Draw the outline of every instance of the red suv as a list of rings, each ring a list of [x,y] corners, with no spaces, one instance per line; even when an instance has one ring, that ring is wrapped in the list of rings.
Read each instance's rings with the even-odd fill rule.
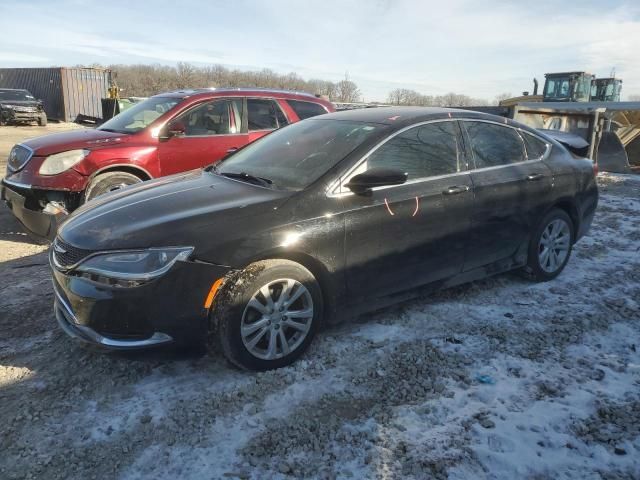
[[[96,129],[78,130],[35,138],[14,146],[9,155],[6,176],[2,182],[1,195],[13,213],[29,231],[40,237],[52,238],[61,219],[81,204],[104,193],[146,180],[199,168],[211,164],[277,128],[309,117],[335,111],[330,102],[309,94],[274,90],[252,89],[202,89],[171,92],[151,97],[116,116]]]

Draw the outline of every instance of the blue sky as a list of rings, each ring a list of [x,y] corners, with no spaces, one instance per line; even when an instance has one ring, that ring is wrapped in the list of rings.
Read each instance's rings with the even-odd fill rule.
[[[347,0],[299,1],[287,0],[179,1],[0,0],[0,67],[32,67],[103,63],[150,63],[173,64],[181,60],[199,65],[215,63],[250,69],[270,68],[282,73],[295,72],[306,78],[321,78],[337,81],[347,73],[360,87],[366,100],[385,100],[389,90],[405,86],[433,96],[453,91],[488,99],[506,91],[515,94],[531,89],[533,76],[542,81],[545,72],[583,70],[607,77],[613,68],[623,81],[623,97],[640,94],[640,4],[637,0],[535,1],[475,0]]]

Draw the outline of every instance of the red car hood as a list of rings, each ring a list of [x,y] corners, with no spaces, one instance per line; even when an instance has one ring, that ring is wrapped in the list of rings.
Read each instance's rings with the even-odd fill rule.
[[[91,149],[127,141],[129,135],[104,131],[93,129],[79,129],[70,131],[33,138],[20,143],[34,150],[36,156],[45,156],[65,151],[76,149]]]

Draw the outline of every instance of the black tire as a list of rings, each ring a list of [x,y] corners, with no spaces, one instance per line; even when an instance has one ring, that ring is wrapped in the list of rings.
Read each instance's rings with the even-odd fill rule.
[[[292,363],[304,353],[312,341],[321,324],[323,312],[323,302],[320,286],[310,271],[300,264],[288,260],[274,259],[253,263],[236,276],[229,278],[216,298],[210,316],[210,332],[209,345],[214,350],[217,345],[228,360],[236,366],[246,370],[264,371],[283,367]],[[288,353],[281,352],[282,357],[271,359],[259,358],[247,348],[241,334],[241,327],[245,313],[250,311],[249,303],[260,288],[282,279],[291,279],[304,286],[312,301],[313,313],[309,329],[305,337],[300,338],[300,343]],[[284,336],[291,335],[290,339],[295,345],[294,336],[297,330],[282,326]],[[262,338],[265,342],[269,342],[268,335],[278,326],[270,326]],[[282,340],[277,340],[276,345],[282,346]],[[295,305],[294,310],[300,307]]]
[[[119,189],[129,185],[139,183],[143,180],[136,175],[126,172],[118,171],[114,171],[97,175],[90,183],[88,187],[86,188],[84,196],[84,202],[87,202],[99,196]]]
[[[524,269],[528,277],[538,282],[543,282],[551,280],[558,276],[562,271],[570,258],[575,237],[575,228],[573,222],[568,214],[563,210],[558,208],[554,208],[543,217],[534,231],[529,244],[527,265]],[[540,253],[543,248],[540,243],[544,232],[556,221],[564,222],[568,226],[569,234],[568,250],[563,260],[551,271],[543,267],[540,257]]]
[[[47,124],[47,118],[44,114],[38,118],[38,125],[41,126],[46,126]]]

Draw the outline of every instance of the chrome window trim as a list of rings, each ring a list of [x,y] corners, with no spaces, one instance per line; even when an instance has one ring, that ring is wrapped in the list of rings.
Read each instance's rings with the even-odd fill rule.
[[[10,172],[14,173],[21,170],[31,159],[34,156],[35,152],[32,148],[28,146],[21,143],[17,143],[12,148],[9,153],[9,157],[10,157],[11,153],[12,150],[17,146],[21,147],[25,149],[29,152],[29,155],[25,161],[16,169],[12,168],[9,162],[9,158],[8,158],[7,159],[7,168]]]
[[[505,118],[505,123],[493,120],[463,117],[459,118],[443,118],[419,122],[403,128],[394,133],[377,144],[373,147],[344,174],[329,184],[329,186],[326,190],[326,196],[332,198],[356,195],[349,191],[339,192],[340,184],[347,181],[352,173],[359,168],[362,164],[370,155],[387,142],[396,136],[412,128],[428,124],[440,122],[459,121],[459,122],[468,121],[489,123],[514,129],[518,132],[522,142],[526,160],[514,163],[480,168],[471,168],[467,163],[467,170],[457,172],[449,174],[430,177],[426,177],[406,182],[400,185],[385,186],[373,188],[372,191],[401,187],[407,185],[445,178],[463,174],[470,174],[473,172],[479,172],[498,169],[526,163],[542,161],[549,157],[551,149],[551,144],[544,139],[537,135],[521,128],[506,123],[509,119]],[[529,160],[524,141],[521,136],[523,133],[531,135],[543,142],[546,146],[546,151],[541,157]]]
[[[551,148],[551,144],[542,138],[517,126],[509,125],[506,121],[508,120],[505,116],[505,123],[503,123],[491,120],[483,119],[464,118],[459,120],[463,122],[475,122],[488,123],[510,128],[517,132],[523,145],[523,149],[525,156],[525,160],[513,163],[488,167],[474,168],[470,171],[481,171],[526,163],[526,162],[539,161],[547,158],[550,153]],[[544,153],[541,157],[529,160],[528,155],[522,134],[528,134],[533,136],[546,144],[546,149]]]
[[[531,159],[528,158],[528,153],[526,149],[526,142],[525,145],[525,151],[527,156],[527,160],[530,161],[541,160],[545,159],[549,156],[551,149],[551,144],[544,139],[535,134],[525,130],[518,128],[518,130],[521,136],[528,135],[542,142],[545,146],[545,152],[539,157]]]
[[[327,196],[331,197],[353,195],[351,191],[343,192],[339,191],[341,185],[348,180],[351,175],[366,161],[369,156],[389,141],[408,130],[425,125],[435,123],[456,121],[459,119],[453,118],[437,119],[424,121],[407,126],[395,132],[391,135],[382,140],[367,152],[345,173],[331,183],[327,189]],[[422,182],[437,177],[426,177],[406,182],[404,184],[391,186],[378,187],[371,190],[376,191],[380,189],[392,188],[414,183]],[[438,176],[438,178],[443,178],[447,176],[456,175],[464,172],[460,171],[449,174]]]
[[[463,171],[447,174],[422,178],[409,181],[399,185],[394,185],[375,187],[370,190],[373,192],[377,192],[377,191],[395,188],[438,180],[456,176],[469,175],[471,171],[467,170]],[[337,198],[351,196],[356,195],[350,191],[346,191],[344,192],[328,193],[327,197],[333,198]]]
[[[187,135],[176,137],[177,138],[185,139],[196,138],[207,138],[220,137],[237,136],[246,135],[249,133],[232,133],[230,134],[223,134],[201,135]]]

